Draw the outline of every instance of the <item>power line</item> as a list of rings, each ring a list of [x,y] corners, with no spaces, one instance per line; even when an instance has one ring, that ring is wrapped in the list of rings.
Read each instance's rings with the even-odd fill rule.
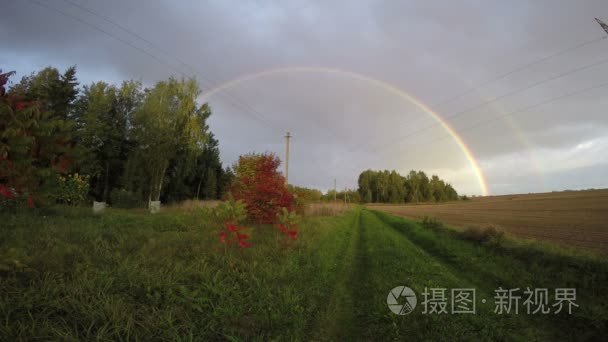
[[[64,16],[68,17],[94,29],[152,58],[158,62],[166,66],[184,77],[189,77],[185,73],[155,55],[123,38],[112,33],[79,17],[49,5],[36,0],[28,0],[32,3],[36,5],[58,13]],[[252,112],[254,117],[270,128],[277,129],[263,115],[242,101],[240,105],[234,102],[236,100],[227,99],[232,104],[239,108],[248,110]],[[112,21],[82,6],[66,0],[63,1],[73,5],[80,9],[97,16],[103,20],[110,23],[136,37],[142,39],[143,37],[129,30],[123,26]],[[178,59],[179,62],[193,70],[201,78],[211,83],[206,77]],[[164,50],[158,47],[148,40],[144,38],[144,42],[156,47],[159,51],[163,52]],[[227,92],[221,90],[218,94],[226,96]],[[165,51],[165,54],[172,56]]]
[[[603,36],[592,39],[560,50],[525,64],[516,68],[500,74],[485,81],[465,91],[430,106],[432,108],[441,107],[475,91],[483,87],[501,80],[509,76],[527,69],[531,67],[542,63],[554,58],[579,49],[605,39],[608,38],[608,36],[604,35]],[[475,106],[459,112],[446,118],[451,118],[476,109],[501,99],[532,88],[539,85],[570,74],[570,73],[558,75],[554,78],[548,79],[517,90],[489,100]],[[387,142],[372,147],[373,150],[386,146],[396,141],[410,137],[435,126],[439,125],[439,123],[434,123],[419,130],[417,130]],[[360,145],[344,153],[349,154],[365,148],[365,145]],[[418,119],[411,124],[415,124],[425,119]],[[577,70],[573,70],[571,73],[581,71],[587,67]],[[589,65],[592,67],[597,65]]]
[[[136,50],[152,58],[158,62],[165,65],[185,77],[188,76],[182,72],[158,57],[126,40],[111,33],[76,16],[36,0],[27,0],[36,5],[58,13],[65,16],[77,21],[94,29],[111,37]]]
[[[438,103],[432,105],[431,107],[441,107],[475,91],[485,86],[503,79],[509,76],[538,64],[542,63],[571,51],[573,51],[607,38],[608,36],[604,35],[603,36],[592,39],[573,46],[568,47],[521,66],[506,72],[498,75],[464,91],[452,97]]]
[[[130,30],[126,27],[112,20],[105,16],[93,11],[86,7],[81,5],[76,2],[69,0],[62,0],[63,2],[75,7],[85,12],[97,17],[110,24],[146,43],[150,46],[170,57],[173,58],[181,64],[189,68],[192,68],[176,56],[172,56],[168,51],[163,48],[158,46],[149,40],[142,36]]]
[[[527,86],[513,90],[485,101],[467,109],[457,112],[452,115],[443,117],[443,120],[457,117],[495,102],[516,94],[526,91],[544,84],[567,76],[582,71],[608,63],[608,58],[593,63],[587,64],[539,81],[533,83]],[[390,140],[372,147],[371,150],[374,151],[386,146],[412,137],[442,124],[441,122],[435,122],[415,130],[404,135],[397,136]],[[352,153],[359,149],[354,149],[346,152],[342,156],[344,159],[344,155]]]
[[[582,94],[594,90],[608,87],[608,81],[603,83],[577,90],[571,92],[547,99],[537,103],[527,106],[518,109],[499,116],[493,117],[487,120],[481,121],[466,127],[458,129],[459,132],[466,131],[486,125],[503,118],[520,114],[541,106],[570,97]],[[431,144],[451,137],[450,133],[424,143],[423,145]],[[400,149],[396,152],[402,152],[410,150],[414,148],[414,146],[410,146],[403,149]]]
[[[209,88],[218,83],[214,80],[208,77],[191,65],[185,62],[177,56],[171,53],[165,49],[123,25],[112,20],[111,19],[96,12],[71,0],[61,0],[64,2],[92,15],[97,17],[110,24],[140,40],[169,57],[175,59],[178,63],[194,72],[196,74],[204,81],[210,85]],[[250,111],[269,127],[274,129],[275,127],[266,119],[264,115],[248,104],[244,101],[224,90],[219,90],[218,94],[229,98],[238,103],[237,107],[241,105],[241,109],[245,108],[245,109]],[[236,103],[230,102],[234,105]]]
[[[604,35],[599,37],[565,48],[506,72],[489,79],[469,89],[441,102],[432,105],[431,107],[441,107],[475,91],[487,85],[503,79],[511,75],[559,56],[597,42],[606,38],[608,36]],[[156,44],[124,26],[71,0],[61,0],[67,3],[97,17],[142,41],[168,56],[174,59],[182,65],[188,68],[212,85],[217,83],[196,70],[195,68]],[[262,114],[249,105],[232,96],[232,97],[243,104],[240,104],[251,111],[270,127],[274,128],[272,124],[266,120]],[[455,114],[449,117],[453,117],[478,108],[491,102],[493,100],[480,105]],[[511,95],[507,94],[502,97],[493,99],[494,101]],[[530,88],[524,88],[522,91]],[[226,95],[232,95],[226,92]]]
[[[434,105],[433,107],[442,106],[470,93],[484,86],[505,78],[511,75],[556,57],[594,43],[598,41],[606,38],[606,36],[601,36],[558,51],[499,75],[448,99]],[[61,0],[83,11],[95,16],[146,43],[166,55],[174,59],[184,66],[192,70],[204,80],[212,84],[216,82],[207,77],[188,64],[156,44],[120,24],[81,5],[69,0]],[[83,24],[93,28],[152,58],[158,62],[165,65],[171,69],[186,77],[186,75],[178,69],[148,51],[137,46],[128,41],[76,16],[35,0],[29,0],[30,2],[69,17]],[[608,59],[573,69],[569,71],[515,90],[496,97],[472,107],[456,113],[446,118],[452,118],[474,110],[504,98],[580,71],[606,63]],[[275,128],[264,116],[252,107],[242,101],[238,100],[241,104],[238,105],[245,107],[253,113],[256,118],[271,128]],[[427,130],[440,124],[441,123],[434,123],[406,135],[396,138],[400,140],[410,137]],[[228,93],[222,94],[223,91],[219,91],[220,95],[230,96],[233,101],[229,101],[234,105],[237,98]],[[375,149],[387,145],[376,146]],[[394,139],[388,143],[394,142]],[[346,153],[351,153],[354,151],[350,151]]]

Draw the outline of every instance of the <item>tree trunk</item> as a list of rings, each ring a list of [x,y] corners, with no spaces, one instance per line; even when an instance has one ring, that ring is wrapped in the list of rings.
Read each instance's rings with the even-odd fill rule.
[[[106,161],[105,179],[104,183],[103,198],[103,202],[107,202],[108,197],[109,179],[109,170],[110,168],[109,161]]]
[[[160,169],[159,177],[159,181],[157,189],[156,198],[155,200],[159,202],[160,198],[162,187],[162,183],[163,183],[166,170],[166,166],[164,164]]]
[[[196,198],[198,201],[199,199],[200,190],[201,186],[203,177],[202,179],[202,176],[199,180],[197,189]]]

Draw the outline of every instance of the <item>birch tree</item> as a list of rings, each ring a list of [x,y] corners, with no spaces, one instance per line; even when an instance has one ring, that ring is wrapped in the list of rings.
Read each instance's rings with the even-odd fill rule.
[[[200,89],[195,79],[183,80],[177,80],[171,77],[168,81],[158,82],[152,89],[148,90],[142,105],[133,115],[133,136],[137,143],[133,156],[137,161],[147,179],[148,189],[147,188],[148,201],[159,201],[162,193],[165,176],[171,160],[177,151],[186,155],[182,162],[194,163],[198,154],[200,154],[208,136],[208,128],[206,124],[207,110],[197,104],[196,98],[200,93]]]

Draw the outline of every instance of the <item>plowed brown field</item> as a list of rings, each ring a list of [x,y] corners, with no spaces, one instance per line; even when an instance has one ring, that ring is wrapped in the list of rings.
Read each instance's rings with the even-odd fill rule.
[[[608,252],[608,189],[596,190],[573,191],[533,194],[479,197],[466,201],[453,202],[442,204],[396,205],[372,204],[366,205],[371,209],[384,211],[395,215],[419,219],[426,216],[436,218],[445,223],[457,227],[464,227],[491,223],[498,225],[511,235],[527,238],[550,241],[566,245],[589,248]]]

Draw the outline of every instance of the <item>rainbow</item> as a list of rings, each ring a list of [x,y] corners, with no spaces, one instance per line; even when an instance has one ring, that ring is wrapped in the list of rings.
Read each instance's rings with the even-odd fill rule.
[[[548,191],[545,178],[540,165],[537,160],[531,153],[536,147],[528,137],[523,132],[523,131],[516,122],[513,116],[507,116],[502,118],[510,128],[510,129],[523,148],[524,152],[529,164],[533,170],[543,191]],[[497,112],[504,115],[506,113],[505,109],[496,103],[494,103],[490,106]],[[465,79],[460,79],[461,82],[467,84],[468,88],[477,88],[476,84],[472,83]],[[484,88],[479,88],[478,91],[483,93]],[[487,95],[491,97],[494,95]]]
[[[201,94],[201,98],[207,98],[217,93],[245,82],[264,76],[282,73],[305,72],[320,72],[345,76],[368,83],[381,88],[413,104],[429,115],[447,131],[464,155],[468,162],[478,182],[482,195],[487,196],[489,192],[483,173],[474,156],[470,148],[465,144],[463,140],[450,125],[428,106],[418,99],[397,87],[386,82],[357,73],[334,68],[316,67],[284,67],[286,68],[269,69],[245,75],[226,82],[205,91]]]

